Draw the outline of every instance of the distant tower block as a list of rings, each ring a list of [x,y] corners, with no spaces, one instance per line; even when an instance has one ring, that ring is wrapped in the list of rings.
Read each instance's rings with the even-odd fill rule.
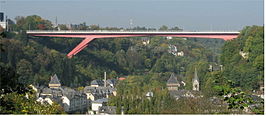
[[[192,79],[193,89],[193,90],[198,91],[199,91],[199,79],[197,73],[197,69],[195,67],[194,78]]]
[[[2,12],[0,12],[0,26],[4,29],[8,28],[7,27],[7,24],[5,20],[4,19],[4,13]]]

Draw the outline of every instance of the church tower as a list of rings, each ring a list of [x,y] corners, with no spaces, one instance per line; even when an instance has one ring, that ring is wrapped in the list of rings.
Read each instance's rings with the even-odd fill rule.
[[[177,78],[174,73],[172,73],[168,81],[167,82],[167,87],[169,91],[174,90],[178,90],[178,89],[180,86],[180,84],[178,80],[177,79]]]
[[[195,67],[194,78],[192,80],[193,89],[191,90],[199,91],[199,79],[197,74],[197,70]]]
[[[51,79],[49,83],[49,87],[52,88],[60,88],[61,86],[61,84],[56,74],[55,73],[52,77],[51,75]]]

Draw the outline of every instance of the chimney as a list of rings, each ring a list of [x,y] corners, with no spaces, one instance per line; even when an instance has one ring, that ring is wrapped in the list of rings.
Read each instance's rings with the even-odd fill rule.
[[[104,72],[104,87],[106,87],[106,72]]]

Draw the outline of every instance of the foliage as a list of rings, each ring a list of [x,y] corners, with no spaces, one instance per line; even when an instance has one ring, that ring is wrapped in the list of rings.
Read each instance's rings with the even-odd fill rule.
[[[236,39],[226,42],[223,48],[223,51],[221,57],[221,61],[224,66],[224,70],[223,74],[226,78],[231,80],[235,82],[237,86],[242,88],[246,90],[257,90],[259,87],[261,82],[263,82],[263,76],[264,78],[263,70],[264,72],[263,61],[264,56],[263,47],[264,40],[263,33],[263,27],[255,26],[251,26],[253,27],[247,27],[242,30],[239,37]],[[248,58],[244,58],[240,56],[240,51],[244,51],[242,52],[248,53]]]
[[[60,114],[64,113],[64,112],[61,106],[58,104],[49,105],[48,103],[42,104],[36,101],[36,99],[35,94],[19,94],[15,92],[11,93],[6,94],[0,98],[1,102],[0,111],[1,114]]]
[[[52,23],[48,20],[42,19],[40,16],[34,15],[25,17],[21,16],[18,16],[15,18],[16,22],[16,29],[14,29],[18,31],[21,30],[37,30],[35,29],[41,30],[45,30],[52,29]]]
[[[197,98],[181,98],[176,100],[170,96],[169,91],[165,88],[166,82],[159,78],[169,78],[169,76],[163,76],[155,73],[150,75],[140,76],[130,76],[125,80],[119,82],[117,86],[117,96],[112,96],[109,101],[109,105],[113,106],[117,106],[117,113],[120,114],[121,110],[122,106],[125,114],[202,114],[227,113],[233,112],[227,109],[226,105],[216,105],[210,101],[209,97]],[[152,92],[154,96],[149,98],[146,96],[147,92]]]
[[[263,27],[255,26],[250,27],[245,27],[241,32],[238,38],[230,41],[226,42],[222,50],[221,58],[221,62],[223,65],[223,71],[217,72],[210,74],[210,81],[213,81],[213,84],[210,83],[211,88],[213,95],[218,95],[224,98],[224,101],[228,103],[228,109],[240,109],[242,110],[247,109],[251,109],[252,113],[262,114],[264,113],[263,106],[263,100],[258,100],[258,98],[252,98],[256,95],[249,95],[252,94],[256,94],[252,91],[260,91],[258,87],[263,86],[263,80],[264,67],[262,64],[265,62],[262,60],[264,55],[263,50],[263,44],[264,40],[263,33]],[[248,57],[245,58],[241,56],[240,52],[248,53]]]
[[[0,110],[0,114],[59,114],[64,113],[61,106],[57,104],[50,105],[48,104],[42,104],[37,102],[36,99],[37,99],[35,95],[36,95],[30,88],[20,82],[18,78],[19,77],[16,73],[14,69],[13,69],[9,66],[7,66],[2,63],[0,63],[1,79],[1,83],[0,90],[1,88],[0,94],[1,92],[0,101],[0,105],[1,103]]]
[[[117,106],[117,113],[121,113],[121,109],[123,106],[125,114],[157,114],[171,102],[167,101],[171,99],[168,92],[163,86],[165,86],[157,80],[159,80],[159,76],[156,74],[152,74],[154,75],[138,76],[130,76],[125,80],[119,82],[117,86],[117,96],[112,96],[110,102],[109,100],[109,105],[116,106]],[[153,97],[149,98],[145,97],[147,92],[151,92],[153,93]]]

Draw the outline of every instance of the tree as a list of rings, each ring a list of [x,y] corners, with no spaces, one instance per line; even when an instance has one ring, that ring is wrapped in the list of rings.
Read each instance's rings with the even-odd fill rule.
[[[17,30],[16,28],[17,31],[24,30],[35,30],[39,29],[40,30],[45,30],[52,29],[52,24],[49,20],[45,20],[41,18],[42,17],[35,15],[31,15],[33,16],[22,17],[24,16],[18,16],[15,18],[17,26]]]
[[[22,83],[29,84],[33,83],[33,80],[31,79],[26,79],[29,78],[32,76],[33,69],[32,71],[32,64],[28,61],[24,59],[22,59],[17,63],[16,70],[17,68],[17,72],[20,76],[21,75],[19,79],[20,82]]]
[[[158,29],[162,31],[168,30],[168,27],[166,25],[163,25]]]
[[[0,101],[0,105],[1,103],[0,110],[0,114],[59,114],[64,113],[60,105],[54,103],[51,107],[49,104],[41,104],[36,101],[36,95],[31,88],[27,86],[19,81],[19,76],[14,69],[1,63],[0,64],[1,77],[0,94],[1,92]]]
[[[99,25],[90,25],[89,28],[91,30],[99,30],[100,29]]]
[[[68,25],[62,24],[58,24],[58,29],[61,30],[69,30],[67,26]]]
[[[184,30],[180,28],[176,26],[176,27],[171,28],[170,30],[176,31],[180,31]]]

